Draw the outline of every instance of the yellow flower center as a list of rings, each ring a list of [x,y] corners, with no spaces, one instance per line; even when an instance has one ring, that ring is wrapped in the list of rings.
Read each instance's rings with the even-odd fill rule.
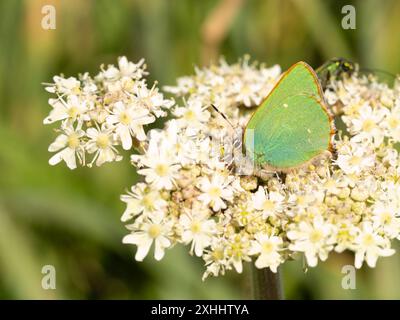
[[[400,124],[400,120],[399,119],[395,117],[392,117],[388,119],[388,123],[390,128],[393,129],[397,128]]]
[[[264,253],[271,253],[273,251],[274,247],[274,245],[270,242],[264,242],[262,245],[262,249]]]
[[[75,106],[73,106],[68,109],[68,113],[69,117],[74,118],[79,114],[79,109]]]
[[[97,138],[96,141],[97,146],[102,149],[104,149],[108,147],[110,143],[110,140],[107,134],[101,133],[100,133]]]
[[[210,188],[209,192],[208,192],[210,196],[215,197],[220,197],[221,195],[221,189],[218,187],[214,187]]]
[[[263,209],[266,211],[273,211],[275,209],[275,205],[273,201],[270,200],[266,200],[263,205]]]
[[[190,121],[195,120],[196,116],[195,118],[195,113],[191,110],[187,110],[184,115],[184,119]]]
[[[161,229],[160,225],[156,224],[154,224],[150,226],[148,230],[148,234],[152,239],[153,237],[153,239],[158,237],[161,233]]]
[[[383,224],[387,225],[391,223],[392,219],[392,216],[390,212],[384,212],[381,216],[381,220],[382,224]]]
[[[123,125],[127,125],[130,124],[132,119],[131,118],[129,114],[125,112],[121,112],[120,117],[119,115],[120,121],[120,123],[125,124]]]
[[[362,127],[363,131],[368,132],[372,131],[372,129],[374,129],[376,125],[374,121],[370,119],[366,119],[363,123]]]
[[[341,229],[338,233],[338,238],[342,241],[347,241],[351,239],[350,233],[348,229]]]
[[[194,232],[195,234],[200,232],[201,230],[201,224],[197,221],[193,221],[191,225],[191,228],[190,228],[193,234]]]
[[[323,237],[323,235],[321,231],[317,230],[313,230],[310,235],[310,241],[314,243],[316,243],[320,241]]]
[[[155,167],[155,171],[158,176],[163,177],[167,175],[169,170],[168,171],[168,166],[164,164],[159,164]]]
[[[240,215],[243,217],[245,217],[249,215],[249,211],[245,210],[241,210],[243,211],[240,211]]]
[[[154,208],[153,204],[153,200],[151,196],[149,195],[147,195],[142,198],[142,205],[148,210],[152,210]]]
[[[374,244],[374,240],[372,235],[370,234],[366,234],[368,235],[365,235],[363,239],[363,243],[365,246],[369,246],[373,244]]]
[[[212,252],[212,254],[213,260],[216,261],[222,260],[224,258],[224,254],[223,250],[219,249],[217,249]]]
[[[236,258],[241,258],[242,254],[242,245],[239,243],[235,243],[231,245],[229,250],[228,251],[229,255],[230,255]]]
[[[298,196],[296,200],[297,200],[297,204],[299,205],[303,205],[307,202],[306,201],[305,197],[301,196]]]
[[[67,144],[68,143],[68,148],[74,149],[78,147],[80,143],[80,141],[78,135],[75,133],[73,133],[68,136]]]
[[[362,159],[360,158],[362,157],[356,156],[352,156],[350,160],[349,159],[349,164],[353,166],[356,166],[360,164]]]
[[[243,95],[247,95],[251,93],[251,90],[249,86],[248,85],[244,85],[246,86],[243,86],[241,92]]]
[[[73,93],[78,94],[82,91],[81,90],[79,86],[77,86],[73,88],[72,91]]]

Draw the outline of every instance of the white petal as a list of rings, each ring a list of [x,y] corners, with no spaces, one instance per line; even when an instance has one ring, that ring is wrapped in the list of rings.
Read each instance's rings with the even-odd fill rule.
[[[49,164],[51,165],[55,165],[62,161],[63,159],[62,154],[64,150],[61,151],[54,155],[49,159]]]
[[[61,120],[65,119],[69,117],[67,111],[65,107],[62,103],[58,101],[53,105],[54,109],[50,112],[49,116],[45,118],[43,122],[44,124],[48,124]]]
[[[135,256],[135,260],[138,261],[143,261],[143,260],[147,255],[149,251],[153,241],[150,239],[147,240],[147,241],[138,245],[137,251]]]
[[[366,261],[369,267],[374,268],[375,268],[377,262],[378,256],[375,252],[373,253],[371,253],[367,251],[366,257]]]
[[[201,242],[197,241],[195,244],[194,251],[195,251],[195,255],[198,257],[200,257],[202,255],[204,248],[204,247]],[[239,270],[238,272],[240,273]]]
[[[59,150],[67,146],[68,137],[66,135],[62,134],[57,137],[53,143],[51,143],[48,149],[49,152],[54,152]]]
[[[67,165],[71,170],[76,169],[77,165],[76,166],[76,161],[75,150],[74,150],[70,148],[66,148],[63,152],[63,158]]]
[[[365,252],[363,251],[357,251],[355,255],[355,267],[358,269],[360,269],[363,263],[364,257]]]
[[[310,267],[314,267],[317,266],[318,262],[318,260],[315,254],[306,252],[305,254],[307,262],[307,263]]]
[[[123,239],[122,242],[126,244],[133,244],[137,245],[137,251],[135,256],[135,260],[139,261],[143,261],[144,257],[145,258],[149,251],[152,243],[152,239],[149,238],[142,234],[128,234],[130,235],[126,235]]]
[[[128,127],[120,125],[120,126],[117,127],[117,132],[121,139],[123,148],[124,150],[128,150],[131,149],[132,145],[132,139]]]
[[[158,261],[162,259],[165,253],[164,248],[160,242],[158,238],[155,242],[155,245],[154,258]]]
[[[87,136],[92,139],[95,139],[97,136],[99,132],[94,128],[91,128],[87,129]]]

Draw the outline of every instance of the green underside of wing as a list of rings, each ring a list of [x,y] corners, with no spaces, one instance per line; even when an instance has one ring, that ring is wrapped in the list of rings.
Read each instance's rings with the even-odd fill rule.
[[[278,84],[269,95],[265,101],[257,108],[254,115],[247,126],[257,127],[258,123],[262,123],[265,119],[265,115],[268,111],[268,106],[278,105],[290,97],[296,95],[303,94],[311,96],[319,97],[320,93],[318,87],[318,80],[315,75],[310,71],[310,67],[301,62],[299,62],[291,68],[289,73],[284,74]]]
[[[246,150],[258,165],[274,167],[280,169],[286,169],[299,166],[313,158],[329,148],[331,133],[331,123],[323,104],[318,80],[313,69],[303,62],[299,62],[289,69],[266,99],[257,109],[247,125],[244,136],[244,143]]]
[[[280,104],[269,105],[263,110],[262,121],[250,122],[247,127],[244,142],[247,150],[258,165],[265,165],[284,169],[298,166],[310,160],[324,151],[328,149],[330,141],[331,131],[330,119],[323,106],[314,96],[300,94],[292,96],[281,101]]]

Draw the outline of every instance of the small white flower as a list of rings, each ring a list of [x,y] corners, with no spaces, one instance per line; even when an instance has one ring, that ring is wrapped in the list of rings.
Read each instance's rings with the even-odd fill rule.
[[[90,76],[88,72],[87,72],[83,74],[80,79],[82,82],[82,93],[87,95],[90,97],[91,94],[95,95],[98,91],[99,89],[97,85],[94,81]]]
[[[281,237],[271,235],[271,236],[265,233],[258,233],[254,236],[255,240],[252,243],[250,251],[250,255],[258,255],[255,265],[258,269],[269,267],[271,271],[276,272],[279,265],[284,262],[284,260],[280,252],[283,250],[283,241]]]
[[[164,148],[162,143],[158,144],[156,140],[151,140],[148,148],[145,155],[139,157],[139,163],[146,168],[138,169],[138,173],[145,176],[146,183],[152,184],[155,188],[159,190],[163,188],[169,190],[173,189],[175,184],[175,180],[180,176],[178,171],[181,167],[173,157],[169,154],[169,150]]]
[[[49,99],[49,103],[53,108],[48,117],[45,118],[43,122],[45,124],[49,124],[58,121],[66,119],[77,120],[86,120],[84,121],[90,120],[89,116],[85,113],[88,109],[86,101],[82,101],[78,96],[74,95],[70,95],[65,102],[63,98],[55,99]]]
[[[63,128],[63,133],[59,135],[53,143],[49,145],[48,152],[58,152],[50,158],[49,163],[51,165],[55,165],[64,160],[67,165],[69,169],[74,169],[77,167],[76,162],[76,156],[82,164],[84,161],[84,151],[81,138],[86,134],[78,126],[75,130],[72,126],[67,126]]]
[[[163,89],[165,91],[173,94],[178,96],[179,95],[183,95],[187,93],[192,89],[190,88],[194,88],[196,84],[194,79],[192,77],[188,76],[184,76],[177,79],[177,86],[164,86]]]
[[[131,149],[132,145],[132,137],[136,138],[140,141],[146,140],[146,135],[143,126],[155,122],[155,117],[149,114],[149,110],[141,108],[136,108],[132,105],[126,105],[120,101],[115,103],[112,109],[111,114],[107,117],[106,121],[111,125],[115,125],[116,129],[115,130],[116,134],[121,138],[123,149],[127,150]]]
[[[384,137],[384,132],[380,124],[380,123],[384,117],[388,112],[386,108],[376,108],[372,109],[369,105],[362,107],[359,112],[358,117],[351,119],[351,123],[350,130],[352,134],[355,134],[354,141],[371,141],[375,146],[379,146],[382,142]]]
[[[53,76],[54,84],[49,85],[45,88],[47,92],[54,93],[60,93],[61,95],[65,94],[69,95],[70,94],[75,94],[79,93],[80,89],[80,81],[79,81],[74,77],[65,78],[61,76]]]
[[[137,63],[133,63],[127,60],[128,59],[124,56],[118,58],[118,62],[119,72],[121,77],[127,77],[137,79],[144,77],[142,76],[148,74],[143,70],[145,69],[144,60],[144,59],[139,60]]]
[[[155,85],[149,90],[145,84],[146,83],[140,83],[135,86],[133,91],[135,95],[135,103],[141,108],[146,108],[157,117],[161,117],[166,116],[166,112],[162,109],[170,109],[174,105],[174,101],[169,99],[164,99],[163,94],[159,93]]]
[[[133,244],[137,246],[137,251],[135,257],[136,261],[142,261],[147,255],[154,241],[155,245],[154,258],[158,261],[162,259],[165,253],[165,249],[173,245],[169,237],[174,222],[170,220],[166,220],[159,216],[156,217],[152,219],[148,219],[148,221],[141,223],[139,227],[136,227],[136,225],[126,226],[132,230],[131,234],[126,235],[123,239],[123,243],[128,244]]]
[[[398,215],[399,213],[396,208],[393,204],[385,204],[381,202],[376,202],[373,207],[373,217],[372,215],[373,226],[375,229],[382,228],[383,232],[392,238],[398,237],[400,233],[400,219]]]
[[[225,271],[228,266],[228,262],[226,258],[225,249],[225,239],[216,237],[213,237],[213,240],[209,250],[205,251],[207,252],[202,257],[205,262],[206,270],[203,275],[202,280],[204,281],[207,277],[211,275],[213,276],[224,275]]]
[[[226,254],[228,258],[228,264],[232,264],[237,273],[243,273],[243,262],[251,262],[250,253],[250,246],[251,244],[248,235],[245,233],[235,233],[227,239],[227,245]]]
[[[108,128],[105,124],[100,128],[89,128],[86,133],[89,139],[86,146],[87,151],[91,154],[93,153],[95,154],[92,161],[89,166],[96,161],[96,165],[99,166],[106,162],[119,161],[122,159],[117,150],[114,146],[116,143],[113,137],[113,128]]]
[[[216,231],[216,224],[214,220],[209,218],[209,211],[199,208],[195,208],[189,211],[189,210],[180,216],[179,224],[183,227],[182,240],[185,244],[191,243],[191,253],[194,249],[195,256],[201,256],[203,253],[204,248],[205,248],[211,244],[211,240]]]
[[[375,267],[378,257],[381,256],[386,257],[394,254],[395,250],[390,248],[390,241],[386,239],[379,235],[370,223],[364,223],[361,231],[359,235],[355,240],[355,267],[360,269],[365,259],[369,267]]]
[[[207,110],[209,106],[203,106],[201,101],[193,99],[189,99],[184,107],[176,107],[173,113],[176,117],[178,117],[180,122],[182,126],[186,127],[190,126],[191,127],[196,128],[200,127],[209,121],[210,117],[210,112]]]
[[[357,227],[353,224],[347,221],[343,221],[337,228],[336,241],[337,243],[335,247],[335,251],[339,253],[340,253],[348,249],[350,250],[354,250],[354,242],[359,233],[359,228]]]
[[[131,192],[127,192],[129,193],[121,196],[121,200],[126,203],[127,206],[121,218],[121,221],[125,222],[142,213],[141,217],[147,217],[157,212],[163,212],[163,209],[167,206],[167,202],[161,198],[159,191],[150,188],[144,183],[139,183],[131,187]]]
[[[309,191],[307,192],[301,192],[291,193],[289,194],[288,203],[292,205],[289,209],[298,213],[301,213],[307,210],[308,208],[313,207],[317,199],[315,193]]]
[[[324,221],[322,217],[319,216],[314,218],[312,222],[301,221],[297,226],[287,233],[288,238],[293,242],[289,246],[289,250],[295,251],[304,252],[308,265],[312,267],[316,266],[318,262],[318,258],[324,261],[326,260],[330,251],[332,250],[334,241],[332,226]]]
[[[370,169],[374,166],[374,159],[375,159],[374,155],[369,153],[369,150],[357,144],[352,143],[348,148],[342,148],[339,152],[338,158],[336,161],[337,165],[347,174],[360,174],[362,171]]]
[[[218,211],[221,209],[225,209],[227,206],[224,200],[231,201],[233,197],[233,189],[228,178],[220,175],[216,174],[210,178],[206,177],[202,177],[199,182],[199,188],[203,193],[197,198],[201,201],[206,205],[209,205],[214,211]]]
[[[138,80],[147,74],[145,70],[144,59],[142,59],[136,64],[128,61],[126,57],[118,57],[118,68],[113,65],[108,65],[107,69],[101,72],[98,77],[100,79],[105,79],[108,81],[115,81],[125,77]]]
[[[150,136],[151,143],[156,143],[163,146],[161,147],[165,150],[169,157],[174,158],[183,166],[194,164],[198,160],[197,158],[198,148],[197,144],[196,137],[187,132],[179,126],[177,120],[174,119],[169,121],[166,125],[166,129],[162,131],[152,130],[151,129]]]
[[[270,216],[274,216],[278,213],[282,212],[283,208],[283,200],[286,198],[278,192],[270,191],[268,194],[264,188],[260,186],[256,192],[252,196],[254,204],[254,208],[263,212],[263,218],[266,218]]]
[[[385,128],[387,136],[393,139],[394,142],[400,142],[400,102],[399,100],[394,108],[391,109],[391,110],[382,122],[383,129],[384,128]]]

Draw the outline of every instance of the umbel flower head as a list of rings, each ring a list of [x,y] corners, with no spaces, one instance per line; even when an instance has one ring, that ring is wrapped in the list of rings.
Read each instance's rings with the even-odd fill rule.
[[[179,78],[176,86],[164,88],[180,102],[173,106],[166,102],[159,103],[160,109],[167,104],[172,115],[162,129],[151,129],[144,137],[137,131],[130,131],[133,137],[142,142],[142,150],[131,155],[131,161],[143,179],[134,185],[121,199],[127,205],[121,220],[127,223],[128,233],[122,241],[137,246],[135,258],[140,262],[152,251],[156,260],[163,259],[166,250],[178,244],[187,246],[189,253],[205,260],[204,277],[223,275],[227,269],[242,272],[244,262],[253,262],[257,268],[270,268],[274,273],[283,262],[303,256],[308,266],[313,267],[328,258],[330,252],[353,251],[355,256],[354,265],[359,269],[364,263],[374,268],[378,258],[392,255],[394,251],[391,247],[392,240],[400,238],[400,159],[396,147],[400,140],[400,86],[397,82],[392,88],[372,77],[361,76],[356,73],[342,79],[331,79],[324,93],[331,112],[343,123],[335,137],[333,157],[322,156],[302,167],[291,170],[284,177],[276,172],[255,171],[248,175],[238,174],[229,156],[235,141],[228,123],[209,106],[215,104],[234,127],[244,127],[255,109],[274,86],[281,74],[280,66],[267,67],[263,64],[251,63],[247,57],[230,66],[223,60],[217,65],[195,70],[195,75]],[[84,150],[92,150],[99,135],[109,131],[124,146],[114,115],[123,109],[118,100],[125,95],[119,91],[119,97],[113,100],[112,109],[106,108],[108,121],[85,130],[79,126],[66,128],[65,135],[76,134],[75,145],[83,145]],[[65,79],[63,85],[52,86],[61,97],[72,95],[75,82]],[[86,123],[86,112],[77,114],[77,123]],[[146,105],[150,114],[156,115],[150,104]],[[99,100],[104,99],[102,91],[96,94]],[[112,72],[102,72],[104,82],[105,73],[123,73],[117,70]],[[81,99],[84,106],[91,105],[86,99]],[[59,137],[59,145],[68,139]],[[73,151],[61,151],[68,155]],[[140,109],[134,115],[143,113]]]
[[[60,123],[60,128],[56,131],[60,134],[49,147],[49,151],[55,153],[48,162],[53,166],[64,160],[70,169],[75,169],[77,164],[90,166],[94,163],[99,166],[106,162],[118,161],[122,159],[118,150],[118,145],[129,151],[133,145],[139,147],[146,138],[144,126],[154,122],[159,117],[167,116],[166,110],[173,106],[174,101],[165,99],[155,86],[149,88],[143,76],[147,75],[145,68],[144,60],[134,63],[128,61],[124,56],[118,59],[118,67],[111,65],[107,67],[102,66],[100,71],[93,79],[87,72],[77,78],[71,77],[55,76],[53,84],[47,84],[46,91],[55,94],[55,98],[49,99],[49,103],[52,108],[51,113],[43,120],[44,124]],[[91,160],[87,162],[87,154],[91,154]]]

